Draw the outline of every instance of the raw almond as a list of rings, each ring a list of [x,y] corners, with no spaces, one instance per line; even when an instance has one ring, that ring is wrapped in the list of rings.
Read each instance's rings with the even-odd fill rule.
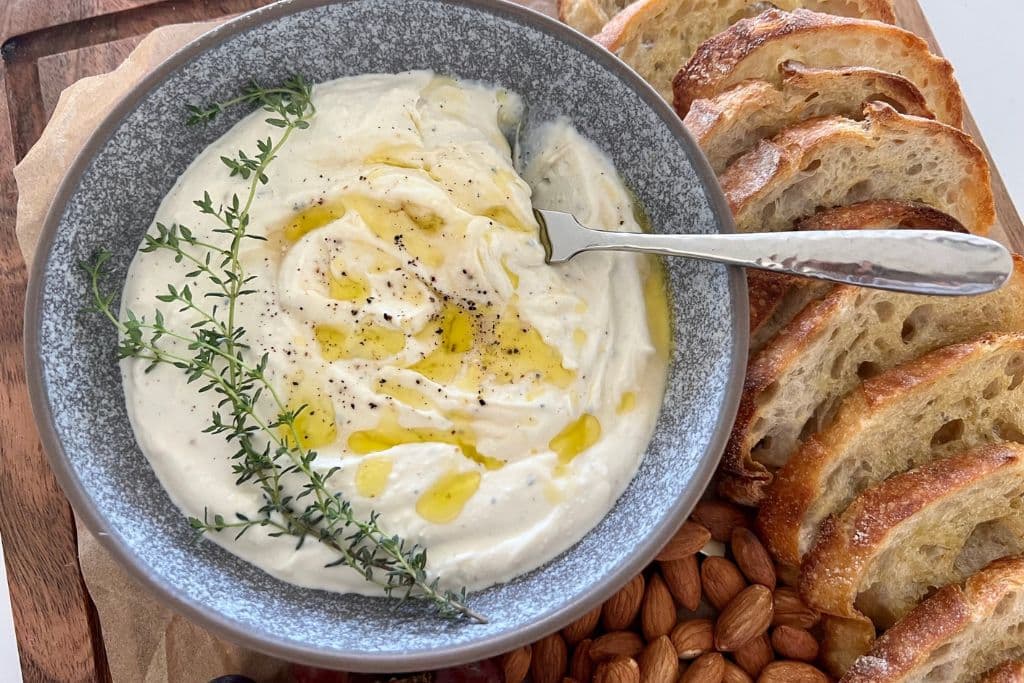
[[[764,634],[753,639],[733,652],[733,657],[738,665],[750,676],[755,677],[770,663],[774,660],[774,653],[768,635]]]
[[[712,622],[706,619],[692,619],[678,623],[671,632],[670,638],[678,657],[685,660],[694,659],[712,650],[714,646],[714,628]]]
[[[721,500],[706,500],[698,503],[691,515],[691,520],[703,526],[708,529],[713,539],[724,543],[729,542],[733,530],[737,527],[751,527],[747,514],[739,507]]]
[[[532,647],[532,656],[529,669],[534,683],[559,683],[565,675],[567,664],[567,646],[559,633],[554,633],[534,643]]]
[[[669,633],[677,621],[677,611],[671,595],[663,579],[658,573],[654,573],[648,582],[641,610],[641,628],[644,638],[649,642]]]
[[[669,638],[663,635],[649,643],[642,652],[639,659],[640,679],[641,683],[676,683],[679,673],[679,658],[673,645]]]
[[[829,679],[823,672],[811,665],[803,662],[783,661],[777,661],[766,666],[757,679],[758,683],[828,683]]]
[[[686,521],[656,557],[657,561],[667,561],[676,560],[696,554],[711,539],[711,535],[707,528],[694,522]]]
[[[602,610],[602,619],[605,629],[612,631],[622,630],[630,626],[636,617],[640,609],[644,593],[644,580],[643,575],[637,575],[604,603]]]
[[[505,683],[521,683],[526,677],[529,671],[532,657],[532,649],[529,644],[520,648],[508,652],[501,656],[500,663],[504,673],[504,679]]]
[[[602,606],[599,606],[588,612],[578,619],[562,629],[562,635],[568,645],[572,646],[589,637],[593,633],[597,626],[602,612]]]
[[[593,640],[590,647],[590,657],[593,662],[604,662],[619,657],[634,657],[640,653],[643,648],[643,641],[637,633],[630,631],[615,631],[605,634]]]
[[[820,620],[820,613],[806,605],[801,599],[796,590],[786,587],[778,587],[774,593],[775,610],[772,623],[777,626],[786,625],[798,628],[809,629],[816,625]]]
[[[772,593],[768,588],[759,584],[755,584],[747,587],[734,598],[721,612],[716,623],[715,638],[716,649],[726,652],[734,651],[754,638],[765,633],[771,622],[773,613]]]
[[[764,585],[771,590],[775,590],[777,579],[774,564],[767,550],[753,532],[746,528],[738,527],[733,530],[730,544],[736,564],[750,582]]]
[[[743,576],[734,563],[724,557],[707,557],[701,565],[701,581],[704,594],[708,601],[715,609],[720,611],[736,597],[747,585]]]
[[[688,667],[679,680],[679,683],[721,683],[724,675],[725,665],[725,658],[720,653],[708,653],[698,658]]]
[[[819,649],[818,643],[814,636],[807,630],[785,625],[780,625],[774,629],[771,635],[772,646],[781,657],[788,659],[813,662],[817,657]]]
[[[594,665],[590,655],[591,646],[593,641],[589,639],[584,639],[574,647],[571,660],[570,671],[571,678],[587,683],[592,680],[594,669]]]
[[[596,670],[594,679],[595,683],[640,683],[640,672],[639,667],[636,661],[627,657],[618,657],[610,661],[606,662],[599,665]]]
[[[753,679],[741,668],[736,664],[730,661],[726,660],[724,674],[722,679],[723,683],[753,683]]]
[[[678,560],[669,561],[660,563],[661,573],[670,592],[677,603],[687,610],[694,611],[699,607],[701,596],[701,581],[697,557],[692,555]]]

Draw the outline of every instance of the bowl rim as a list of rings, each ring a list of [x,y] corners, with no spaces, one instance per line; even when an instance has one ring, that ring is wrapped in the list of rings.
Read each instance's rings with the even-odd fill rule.
[[[30,402],[42,445],[52,470],[74,510],[101,545],[133,579],[142,585],[157,601],[230,642],[292,662],[364,673],[389,673],[437,669],[484,659],[532,642],[558,630],[599,605],[646,566],[687,517],[705,491],[722,455],[739,405],[749,341],[748,303],[744,269],[727,265],[731,322],[735,332],[722,405],[710,440],[698,460],[691,487],[673,503],[660,528],[645,539],[617,569],[594,583],[586,596],[566,604],[527,626],[464,644],[417,652],[380,654],[349,650],[326,651],[314,646],[278,640],[243,630],[238,622],[199,601],[180,595],[158,578],[111,529],[73,469],[56,432],[44,382],[40,341],[42,279],[62,216],[86,169],[120,124],[150,92],[184,64],[234,36],[281,17],[327,5],[346,4],[362,0],[282,0],[233,18],[192,39],[165,59],[128,90],[93,131],[67,171],[44,218],[31,269],[24,312],[24,350]],[[464,5],[542,31],[582,52],[624,82],[659,116],[687,153],[721,233],[736,232],[731,212],[711,166],[671,106],[629,66],[580,32],[536,10],[505,0],[430,0],[442,4]]]

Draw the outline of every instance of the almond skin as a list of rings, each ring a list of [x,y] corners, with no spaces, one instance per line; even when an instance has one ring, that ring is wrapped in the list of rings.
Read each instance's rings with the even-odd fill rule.
[[[590,682],[594,673],[594,664],[589,652],[593,641],[589,639],[584,639],[577,644],[573,649],[570,667],[570,676],[577,681]]]
[[[643,575],[637,575],[626,584],[616,593],[604,603],[602,610],[602,622],[607,631],[616,631],[628,628],[636,617],[640,609],[644,594],[644,580]]]
[[[554,633],[533,644],[532,649],[532,659],[529,667],[531,676],[534,683],[560,683],[566,671],[568,654],[566,644],[559,633]]]
[[[786,625],[782,625],[775,628],[771,635],[772,646],[781,658],[810,662],[817,658],[819,650],[818,642],[812,634],[806,630]]]
[[[688,611],[694,611],[699,607],[702,592],[700,572],[696,556],[689,556],[682,559],[660,563],[661,574],[670,592],[677,603]]]
[[[733,531],[737,527],[751,527],[750,521],[746,512],[738,506],[721,500],[705,500],[698,503],[691,515],[691,520],[703,526],[708,529],[713,539],[725,543],[729,542]]]
[[[746,578],[752,583],[761,584],[774,591],[777,581],[777,577],[773,561],[765,547],[751,530],[742,527],[738,527],[733,530],[731,538],[731,549],[737,565]]]
[[[618,657],[624,657],[631,658],[637,656],[643,649],[643,641],[637,633],[630,631],[614,631],[600,636],[592,641],[590,648],[590,657],[592,661],[597,662],[609,661]]]
[[[766,666],[757,679],[758,683],[828,683],[829,679],[825,674],[813,666],[804,662],[782,661],[777,661]]]
[[[636,661],[627,657],[618,657],[610,661],[606,662],[599,665],[596,670],[594,679],[595,683],[640,683],[640,672],[639,667]]]
[[[679,679],[679,683],[721,683],[725,669],[725,659],[720,653],[708,653],[695,660],[686,670]]]
[[[678,623],[671,632],[670,639],[676,651],[678,658],[686,660],[694,659],[714,649],[714,627],[711,621],[706,619],[692,619]]]
[[[578,619],[562,629],[562,635],[568,645],[572,646],[591,636],[598,624],[602,613],[602,606],[599,606],[588,612]]]
[[[532,649],[530,645],[527,645],[512,651],[508,652],[501,656],[500,662],[504,675],[504,679],[505,683],[521,683],[526,677],[529,672],[532,658]]]
[[[774,593],[774,600],[775,610],[772,623],[777,626],[784,625],[792,626],[797,628],[810,629],[820,621],[820,613],[806,605],[802,600],[796,590],[786,587],[778,587]]]
[[[677,621],[677,611],[670,592],[661,576],[655,572],[651,577],[647,585],[641,611],[641,629],[645,640],[650,642],[669,633]]]
[[[707,528],[694,522],[686,521],[664,547],[655,559],[659,561],[667,561],[676,560],[696,554],[711,539],[711,535]]]
[[[663,635],[649,643],[642,652],[639,659],[640,679],[641,683],[675,683],[679,675],[679,659],[672,643],[667,636]]]
[[[736,664],[727,660],[725,663],[725,668],[722,683],[753,683],[753,679],[741,668]]]
[[[766,587],[758,584],[747,587],[732,600],[721,612],[716,623],[715,644],[718,650],[726,652],[734,651],[754,638],[765,633],[771,622],[773,614],[772,592]]]
[[[768,635],[762,634],[733,652],[733,657],[738,665],[748,674],[753,677],[757,677],[765,667],[774,660],[774,653]]]
[[[736,597],[747,585],[743,576],[734,563],[724,557],[707,557],[701,565],[701,581],[704,594],[707,600],[716,610],[720,611]]]

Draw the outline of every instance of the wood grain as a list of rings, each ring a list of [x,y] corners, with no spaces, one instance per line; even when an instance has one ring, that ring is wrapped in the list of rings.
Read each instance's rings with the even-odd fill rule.
[[[16,192],[11,169],[40,135],[62,89],[78,79],[114,69],[140,38],[156,26],[228,16],[264,4],[269,0],[64,0],[52,3],[39,0],[0,0],[0,39],[4,64],[0,72],[0,279],[5,293],[0,299],[0,533],[3,537],[22,666],[26,682],[81,683],[108,680],[102,638],[78,569],[73,520],[69,508],[48,467],[40,447],[28,404],[22,356],[22,313],[26,275],[14,233]],[[992,235],[1024,252],[1024,228],[997,172],[993,176],[1000,226]],[[938,46],[916,0],[895,0],[901,24],[926,38],[937,52]],[[968,115],[967,130],[984,146],[973,120]]]

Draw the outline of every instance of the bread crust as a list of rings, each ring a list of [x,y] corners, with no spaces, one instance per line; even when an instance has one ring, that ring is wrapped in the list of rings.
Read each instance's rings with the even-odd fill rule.
[[[796,8],[793,12],[769,10],[756,17],[739,21],[726,30],[704,42],[673,79],[674,104],[680,116],[685,117],[694,100],[712,97],[738,82],[753,77],[775,78],[775,74],[744,74],[740,67],[746,62],[766,54],[770,45],[803,40],[816,44],[838,44],[844,39],[852,36],[879,46],[876,51],[881,62],[885,58],[882,45],[889,45],[892,59],[911,60],[928,74],[928,84],[917,83],[939,120],[959,128],[963,119],[963,105],[961,93],[949,62],[931,53],[925,40],[908,31],[882,22],[824,14]],[[878,63],[865,65],[899,73],[899,68],[887,68]],[[829,66],[833,64],[811,64],[811,66]]]
[[[804,169],[829,147],[847,142],[862,145],[866,149],[886,149],[884,142],[912,136],[916,139],[935,141],[941,139],[963,157],[973,176],[963,189],[957,205],[962,211],[947,211],[974,234],[986,235],[995,221],[995,206],[991,186],[991,174],[986,157],[969,136],[957,129],[932,120],[902,115],[886,104],[873,102],[866,105],[864,121],[854,121],[841,117],[827,117],[811,120],[786,129],[770,141],[762,141],[750,152],[737,159],[720,177],[720,182],[740,231],[753,218],[752,213],[759,203],[780,190],[793,185],[803,177]],[[879,197],[893,200],[900,197]]]
[[[1024,555],[996,560],[964,582],[962,586],[955,584],[941,588],[876,640],[869,654],[858,659],[842,679],[840,683],[901,683],[916,680],[915,672],[927,661],[928,657],[972,624],[982,622],[991,617],[1000,601],[1006,596],[1020,593],[1024,588]],[[979,649],[984,647],[985,643],[977,643]]]
[[[796,453],[777,473],[762,502],[757,519],[757,526],[764,540],[779,562],[786,565],[798,566],[802,559],[800,539],[804,521],[828,474],[827,468],[853,435],[876,414],[903,401],[914,389],[923,391],[941,381],[972,357],[995,351],[1002,347],[1024,347],[1024,333],[999,335],[993,334],[971,342],[946,346],[865,381],[845,398],[830,426],[807,439]],[[1024,260],[1016,256],[1015,263],[1019,277],[1024,277]]]
[[[1008,661],[994,668],[988,672],[980,679],[978,683],[1024,683],[1024,661]]]

